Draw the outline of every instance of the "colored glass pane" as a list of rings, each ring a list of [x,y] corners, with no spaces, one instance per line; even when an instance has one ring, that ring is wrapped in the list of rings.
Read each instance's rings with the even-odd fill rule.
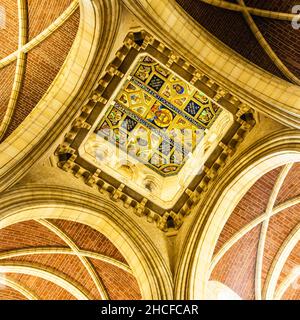
[[[200,142],[206,129],[210,128],[222,110],[201,92],[167,69],[151,57],[147,55],[140,58],[118,92],[113,101],[100,121],[96,133],[100,135],[127,153],[143,162],[149,167],[161,175],[165,176],[177,174]]]

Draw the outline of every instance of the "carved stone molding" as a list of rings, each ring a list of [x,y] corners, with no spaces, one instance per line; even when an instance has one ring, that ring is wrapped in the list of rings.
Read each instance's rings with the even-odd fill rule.
[[[199,201],[201,196],[235,152],[248,133],[255,126],[254,111],[204,73],[190,64],[176,52],[167,47],[144,30],[129,33],[125,39],[124,44],[116,54],[115,58],[108,66],[96,89],[92,92],[88,101],[82,108],[81,114],[74,121],[70,132],[66,134],[64,141],[56,150],[57,162],[59,167],[66,171],[70,172],[90,186],[96,188],[102,193],[107,193],[113,201],[122,201],[125,207],[133,207],[138,216],[146,216],[149,222],[155,222],[160,230],[167,231],[178,230],[182,224],[185,216],[189,214]],[[234,122],[229,130],[225,132],[222,140],[206,162],[203,171],[197,175],[175,205],[169,210],[165,210],[115,179],[103,175],[101,169],[89,163],[79,155],[78,149],[89,132],[94,123],[134,60],[141,53],[148,53],[202,92],[234,115]]]

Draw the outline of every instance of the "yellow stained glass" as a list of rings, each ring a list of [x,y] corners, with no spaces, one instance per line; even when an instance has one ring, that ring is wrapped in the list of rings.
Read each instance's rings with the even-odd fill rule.
[[[97,127],[97,133],[129,154],[137,158],[155,171],[164,176],[177,174],[203,137],[205,129],[209,129],[222,110],[201,92],[183,80],[148,55],[140,57],[129,77],[126,80]]]

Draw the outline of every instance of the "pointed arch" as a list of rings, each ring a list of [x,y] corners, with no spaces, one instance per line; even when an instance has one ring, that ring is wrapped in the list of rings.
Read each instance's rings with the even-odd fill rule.
[[[205,299],[207,286],[210,274],[210,267],[215,247],[222,230],[235,207],[244,195],[256,181],[266,173],[278,167],[288,163],[300,161],[300,132],[287,130],[282,132],[270,135],[259,141],[247,149],[235,159],[230,167],[223,171],[220,177],[209,189],[210,195],[205,203],[200,203],[198,209],[191,223],[185,239],[180,253],[175,276],[175,285],[176,297],[179,299]]]
[[[85,224],[91,227],[104,235],[116,246],[127,261],[139,285],[143,299],[156,299],[161,300],[173,298],[173,280],[168,261],[168,257],[164,257],[157,245],[153,241],[150,235],[145,232],[132,218],[128,216],[128,211],[122,210],[120,206],[114,203],[110,200],[78,189],[54,185],[50,186],[40,185],[25,186],[25,185],[17,187],[3,195],[2,202],[3,205],[0,211],[0,229],[16,223],[33,219],[57,219],[68,220]]]

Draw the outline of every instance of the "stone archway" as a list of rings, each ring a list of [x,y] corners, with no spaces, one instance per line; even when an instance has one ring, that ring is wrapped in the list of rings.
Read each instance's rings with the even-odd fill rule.
[[[205,299],[207,285],[210,273],[210,266],[216,244],[222,230],[233,210],[243,196],[256,181],[266,173],[280,166],[290,163],[300,161],[299,132],[291,131],[287,131],[279,134],[274,134],[257,143],[248,149],[235,159],[231,167],[226,170],[209,190],[211,193],[208,199],[205,203],[200,203],[198,211],[189,229],[182,248],[180,258],[177,265],[177,269],[175,279],[175,296],[179,299]],[[285,144],[288,139],[289,143]]]
[[[115,40],[115,33],[119,26],[120,6],[117,0],[94,1],[86,0],[79,0],[80,12],[80,23],[78,32],[72,47],[61,69],[45,95],[21,124],[0,146],[1,157],[0,162],[0,178],[2,191],[12,185],[25,174],[31,166],[51,148],[67,127],[83,104],[98,79]]]
[[[7,193],[3,196],[2,203],[3,204],[0,215],[0,229],[16,223],[32,219],[60,219],[73,221],[84,224],[100,232],[105,236],[116,246],[127,261],[132,271],[138,282],[143,299],[172,299],[173,295],[173,282],[171,272],[163,256],[158,249],[156,245],[146,233],[118,206],[109,201],[76,189],[67,188],[67,187],[52,186],[43,187],[39,186],[33,187],[19,187]]]

